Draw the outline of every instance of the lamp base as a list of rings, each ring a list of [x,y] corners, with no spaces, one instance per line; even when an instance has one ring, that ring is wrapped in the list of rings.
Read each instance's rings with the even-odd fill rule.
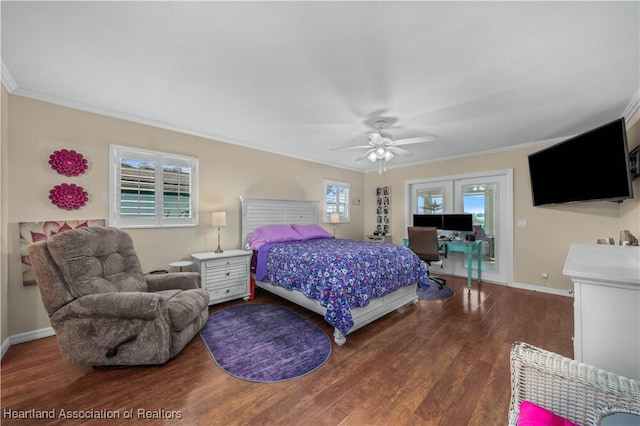
[[[222,253],[224,252],[219,245],[214,252],[215,253]]]

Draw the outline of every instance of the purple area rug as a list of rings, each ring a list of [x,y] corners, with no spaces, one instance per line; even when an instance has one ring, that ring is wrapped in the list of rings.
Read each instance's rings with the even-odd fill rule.
[[[283,307],[269,304],[244,304],[230,307],[211,314],[200,335],[218,366],[230,375],[249,381],[270,383],[295,379],[315,371],[327,361],[331,353],[332,344],[330,338],[320,327]]]
[[[445,285],[442,289],[439,289],[438,285],[432,283],[428,288],[424,288],[418,287],[417,292],[419,300],[442,300],[450,298],[456,293],[450,288]]]

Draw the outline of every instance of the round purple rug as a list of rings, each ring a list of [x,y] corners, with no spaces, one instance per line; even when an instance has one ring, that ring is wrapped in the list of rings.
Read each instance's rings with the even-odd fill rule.
[[[211,314],[200,335],[218,366],[227,373],[241,379],[257,382],[276,382],[294,379],[309,374],[323,365],[328,359],[331,353],[332,344],[330,338],[320,327],[283,307],[269,304],[244,304],[230,307]]]
[[[438,285],[432,284],[426,289],[419,287],[417,288],[418,300],[442,300],[450,298],[455,295],[455,291],[445,285],[442,289],[439,289]]]

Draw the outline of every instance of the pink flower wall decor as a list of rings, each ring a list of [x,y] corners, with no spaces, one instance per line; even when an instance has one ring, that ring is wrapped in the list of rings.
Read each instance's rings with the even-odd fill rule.
[[[83,187],[72,184],[63,183],[55,186],[49,192],[49,198],[54,205],[61,209],[70,210],[78,209],[86,204],[88,200],[88,194]]]
[[[61,149],[53,152],[49,157],[49,163],[52,169],[58,173],[69,177],[72,176],[77,176],[84,173],[88,166],[88,161],[84,158],[82,154],[78,153],[74,150]]]

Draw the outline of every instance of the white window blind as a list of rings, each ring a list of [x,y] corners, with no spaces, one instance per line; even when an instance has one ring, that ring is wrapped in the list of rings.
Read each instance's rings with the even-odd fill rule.
[[[324,206],[323,219],[324,223],[329,223],[331,213],[339,212],[340,222],[350,222],[350,211],[349,207],[350,193],[350,183],[331,180],[324,180]]]
[[[178,155],[112,145],[110,145],[110,171],[111,175],[110,200],[110,226],[123,227],[154,227],[177,226],[197,226],[197,198],[195,190],[197,179],[197,159]]]

